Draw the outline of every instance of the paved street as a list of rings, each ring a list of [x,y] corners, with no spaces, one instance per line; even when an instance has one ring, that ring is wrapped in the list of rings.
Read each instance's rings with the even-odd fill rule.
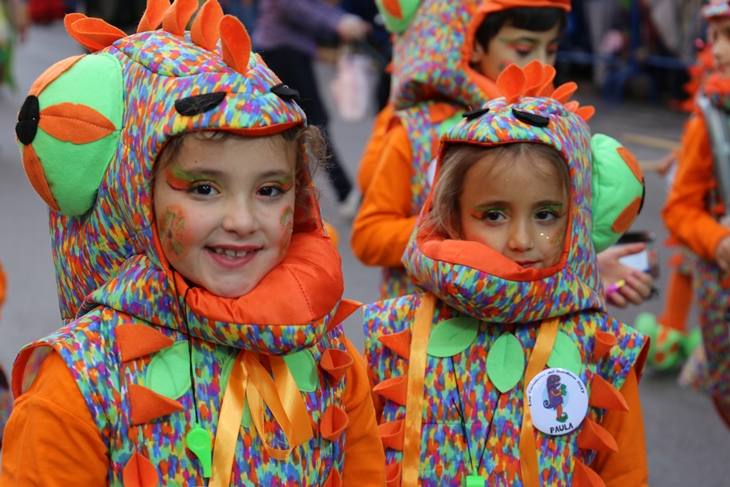
[[[54,276],[47,227],[46,207],[27,182],[14,138],[16,115],[33,80],[55,61],[82,52],[80,47],[68,37],[60,24],[49,27],[31,29],[28,42],[17,52],[17,75],[20,88],[17,93],[4,92],[0,102],[0,257],[8,273],[9,289],[1,327],[0,360],[6,370],[10,368],[16,352],[23,345],[52,331],[60,325]],[[678,388],[675,374],[657,374],[647,370],[641,383],[641,388],[650,470],[650,485],[662,487],[685,486],[730,487],[730,433],[716,416],[708,399],[697,393]],[[626,132],[678,140],[686,116],[651,105],[625,105],[618,107],[604,107],[597,103],[598,113],[591,124],[594,130],[620,139]],[[377,298],[378,270],[363,266],[353,256],[348,246],[350,222],[339,219],[329,186],[323,183],[325,216],[338,227],[346,284],[346,297],[369,303]],[[667,234],[658,215],[666,195],[664,179],[654,173],[647,173],[647,203],[634,228],[656,232],[660,258],[664,264],[670,253],[660,246]],[[371,121],[349,124],[332,119],[333,138],[350,174],[354,176],[360,154],[369,133]],[[665,155],[659,150],[627,144],[641,161],[654,161]],[[347,331],[353,342],[362,348],[361,314],[348,320]],[[633,308],[626,310],[613,310],[616,317],[630,323],[641,309]],[[331,66],[319,66],[325,92],[334,72]],[[661,298],[649,302],[642,309],[658,314],[662,306]],[[669,270],[664,270],[658,285],[662,298]],[[586,94],[581,98],[584,103],[597,101]]]

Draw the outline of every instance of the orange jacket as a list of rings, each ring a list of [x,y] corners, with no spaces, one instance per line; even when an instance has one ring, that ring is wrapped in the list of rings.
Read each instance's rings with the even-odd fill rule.
[[[3,443],[1,487],[24,487],[29,486],[62,487],[74,486],[93,487],[107,486],[109,463],[106,447],[84,399],[63,359],[55,351],[44,361],[32,386],[16,400],[14,410],[7,425]],[[346,458],[342,478],[342,485],[382,486],[384,460],[382,449],[371,451],[370,445],[380,445],[364,360],[348,341],[347,350],[356,360],[346,374],[347,388],[344,398],[349,421],[347,429]]]
[[[412,149],[408,135],[403,125],[383,116],[387,108],[377,117],[373,133],[364,153],[359,175],[359,183],[364,192],[364,197],[358,214],[353,224],[351,246],[356,256],[366,265],[388,267],[402,267],[401,259],[418,217],[412,214],[411,201]],[[453,116],[457,110],[452,106],[447,104],[433,104],[430,111],[431,117],[434,123],[439,123]]]
[[[721,240],[730,235],[730,229],[723,226],[713,217],[705,199],[709,191],[716,186],[711,148],[707,130],[703,117],[696,115],[688,122],[683,139],[678,171],[667,201],[662,211],[662,216],[672,236],[687,246],[703,259],[714,260],[717,247]]]

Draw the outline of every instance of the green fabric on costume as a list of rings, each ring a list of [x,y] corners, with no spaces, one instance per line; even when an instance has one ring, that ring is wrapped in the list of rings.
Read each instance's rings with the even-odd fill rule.
[[[421,3],[421,0],[395,0],[395,3],[399,4],[402,15],[402,18],[398,18],[388,11],[384,4],[384,0],[376,0],[377,6],[383,18],[387,30],[392,33],[401,33],[407,28]]]
[[[157,393],[171,399],[176,400],[184,395],[191,388],[190,369],[190,353],[187,341],[180,341],[171,346],[156,353],[147,367],[145,381],[145,386]]]
[[[519,382],[524,374],[525,366],[524,350],[518,339],[512,333],[504,333],[497,339],[491,347],[487,356],[486,366],[489,379],[500,392],[504,393],[515,387]]]
[[[551,354],[546,364],[552,368],[560,368],[568,370],[579,376],[581,371],[582,364],[582,360],[579,348],[564,332],[558,332]]]
[[[43,167],[45,178],[62,214],[70,216],[82,215],[92,207],[104,175],[115,153],[121,131],[123,111],[121,64],[108,53],[82,58],[46,88],[39,96],[40,110],[63,103],[81,104],[94,109],[113,123],[117,130],[103,138],[93,142],[79,145],[58,140],[39,128],[32,145]]]
[[[621,235],[615,232],[612,228],[613,224],[625,208],[637,198],[643,196],[643,186],[642,181],[638,181],[617,150],[623,146],[613,138],[600,134],[592,136],[591,143],[591,148],[593,156],[592,170],[593,222],[592,239],[597,252],[601,252],[617,242]]]
[[[449,319],[439,323],[431,333],[427,349],[428,355],[441,358],[451,357],[461,353],[472,345],[478,333],[479,325],[479,321],[473,318],[467,317],[458,317]]]
[[[319,380],[317,366],[311,353],[308,349],[303,351],[284,356],[283,358],[289,368],[300,391],[305,392],[312,392],[316,391]]]

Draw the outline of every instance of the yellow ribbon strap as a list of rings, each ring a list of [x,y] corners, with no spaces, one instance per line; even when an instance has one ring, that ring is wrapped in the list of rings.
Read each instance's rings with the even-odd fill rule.
[[[235,359],[226,387],[219,417],[217,433],[215,438],[212,467],[212,475],[208,485],[212,487],[230,487],[230,480],[244,407],[245,393],[248,378],[243,358],[245,351],[241,351]]]
[[[421,432],[423,417],[424,386],[427,361],[427,349],[436,301],[436,295],[429,293],[424,295],[415,316],[410,352],[407,391],[405,427],[402,468],[402,487],[416,487],[418,483],[421,452]]]
[[[273,459],[285,460],[294,448],[312,439],[313,433],[309,413],[291,372],[282,357],[269,357],[274,379],[259,361],[258,356],[251,351],[241,351],[235,361],[226,388],[220,414],[214,448],[212,475],[208,487],[229,487],[232,470],[244,407],[244,400],[248,401],[255,428],[265,449]],[[282,429],[289,445],[289,449],[277,449],[270,446],[266,440],[264,425],[264,403],[270,409],[276,421]]]
[[[543,322],[540,327],[534,348],[527,366],[524,383],[523,414],[523,419],[520,436],[520,461],[522,477],[524,487],[540,487],[537,455],[533,424],[527,400],[527,388],[531,380],[544,369],[552,351],[557,335],[559,323],[558,319],[554,318]]]

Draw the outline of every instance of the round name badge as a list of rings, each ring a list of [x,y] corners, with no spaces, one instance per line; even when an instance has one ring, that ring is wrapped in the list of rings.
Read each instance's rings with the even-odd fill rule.
[[[546,434],[554,436],[567,434],[577,429],[581,424],[587,414],[588,408],[588,396],[585,385],[580,378],[568,370],[559,368],[552,368],[543,371],[536,375],[529,384],[526,393],[534,427]]]

